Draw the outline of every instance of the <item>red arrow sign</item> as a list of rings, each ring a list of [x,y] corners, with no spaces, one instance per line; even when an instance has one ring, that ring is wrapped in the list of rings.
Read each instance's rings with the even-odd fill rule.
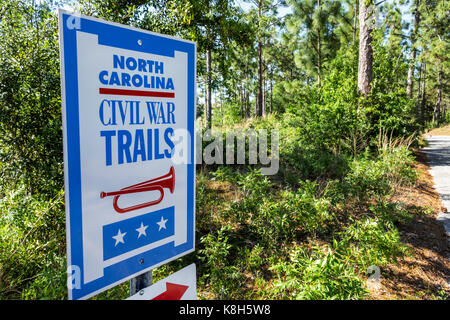
[[[174,284],[175,283],[166,282],[166,291],[160,294],[151,300],[180,300],[183,295],[189,287],[184,285]]]

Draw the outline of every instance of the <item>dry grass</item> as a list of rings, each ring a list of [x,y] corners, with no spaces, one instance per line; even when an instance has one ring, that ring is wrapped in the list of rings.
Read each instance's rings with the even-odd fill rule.
[[[416,136],[415,132],[409,136],[405,137],[399,137],[393,138],[393,131],[390,132],[386,131],[382,128],[380,128],[380,131],[378,137],[378,150],[382,150],[391,151],[391,152],[395,149],[401,146],[403,146],[407,148],[409,148],[413,142]]]
[[[447,125],[447,126],[439,128],[436,128],[429,131],[424,134],[425,137],[438,136],[450,136],[450,125]]]

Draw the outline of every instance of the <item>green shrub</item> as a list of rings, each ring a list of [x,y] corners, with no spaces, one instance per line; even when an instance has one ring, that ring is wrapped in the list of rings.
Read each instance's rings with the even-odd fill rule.
[[[238,190],[242,196],[240,200],[233,201],[223,213],[224,217],[233,219],[237,222],[244,224],[248,224],[250,219],[254,216],[265,199],[272,199],[273,195],[271,189],[273,185],[267,176],[262,176],[259,169],[250,169],[248,173],[244,173],[232,176],[232,179],[228,178],[228,181],[234,181]]]
[[[294,246],[290,252],[289,261],[283,260],[272,266],[270,269],[275,272],[278,277],[274,284],[273,299],[305,299],[309,300],[326,299],[359,299],[364,297],[366,293],[361,281],[349,261],[347,261],[338,253],[329,247],[316,247],[309,249],[302,246]]]
[[[374,198],[380,198],[386,196],[391,191],[391,187],[384,170],[385,169],[381,162],[367,157],[362,157],[352,161],[349,166],[350,168],[349,172],[344,178],[344,185],[348,192],[348,196],[357,198],[361,202],[367,201]]]
[[[391,150],[384,149],[380,150],[380,154],[375,157],[371,157],[368,152],[350,162],[348,174],[344,178],[344,185],[343,187],[350,197],[355,197],[363,202],[372,199],[380,200],[394,191],[398,186],[410,184],[414,183],[417,178],[417,174],[411,166],[413,160],[410,151],[402,145]]]
[[[217,299],[227,299],[239,297],[244,277],[237,266],[233,264],[230,258],[230,252],[233,246],[228,243],[228,239],[227,232],[229,232],[229,228],[224,226],[214,234],[210,233],[202,237],[200,241],[203,246],[203,249],[199,250],[199,258],[204,264],[205,271],[201,277],[201,281],[208,283],[211,291],[216,294]]]
[[[230,166],[221,166],[217,168],[217,170],[210,172],[213,177],[213,179],[211,180],[222,181],[222,182],[227,181],[233,183],[237,183],[239,176]]]
[[[427,214],[429,210],[418,207],[416,208],[412,208],[406,209],[402,202],[393,202],[381,201],[370,207],[369,208],[372,214],[377,218],[383,221],[391,221],[394,225],[398,223],[404,223],[411,222],[415,214]]]
[[[37,192],[49,199],[55,196],[62,187],[64,178],[63,161],[60,85],[58,42],[58,20],[51,7],[50,3],[43,1],[36,5],[29,2],[12,0],[1,3],[2,17],[0,21],[0,33],[3,37],[0,46],[0,185],[18,186],[23,182],[29,191]],[[0,196],[4,195],[0,188]]]
[[[333,215],[329,208],[330,203],[326,196],[319,198],[317,196],[317,184],[310,181],[300,182],[300,187],[295,191],[280,191],[274,199],[267,197],[260,204],[258,210],[253,215],[251,221],[251,226],[257,234],[261,235],[261,241],[267,245],[273,247],[278,246],[280,241],[292,241],[301,233],[319,233],[327,231],[329,222],[333,219]]]
[[[65,236],[63,201],[63,195],[61,191],[53,200],[42,200],[28,194],[23,186],[15,190],[9,191],[0,201],[0,298],[16,298],[37,299],[41,298],[62,299],[66,297]]]
[[[368,217],[365,217],[360,220],[355,221],[344,231],[340,233],[341,241],[341,245],[347,248],[348,259],[353,261],[358,265],[361,270],[366,270],[370,265],[384,266],[388,263],[396,260],[400,256],[407,253],[407,247],[401,241],[398,231],[391,221]]]

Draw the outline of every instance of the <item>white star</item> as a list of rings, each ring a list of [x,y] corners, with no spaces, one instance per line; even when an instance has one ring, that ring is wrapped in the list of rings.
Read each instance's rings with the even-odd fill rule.
[[[138,237],[138,238],[142,235],[146,236],[146,230],[148,227],[148,225],[144,226],[142,222],[141,221],[141,225],[140,228],[138,228],[135,230],[139,232]]]
[[[165,225],[168,220],[166,219],[165,221],[162,215],[161,217],[161,221],[156,223],[160,226],[159,227],[158,231],[159,231],[163,228],[166,229],[166,225]]]
[[[116,240],[115,245],[116,247],[119,242],[121,243],[124,243],[124,239],[123,239],[126,234],[126,231],[125,233],[121,233],[120,228],[117,235],[112,237],[112,238]]]

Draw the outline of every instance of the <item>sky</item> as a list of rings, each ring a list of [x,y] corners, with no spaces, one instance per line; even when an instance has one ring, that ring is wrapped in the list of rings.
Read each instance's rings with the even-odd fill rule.
[[[402,13],[402,19],[407,22],[411,22],[412,20],[412,15],[409,10],[410,6],[409,1],[404,1],[407,3],[399,6]],[[255,8],[255,5],[249,0],[246,1],[242,0],[237,0],[236,3],[239,6],[245,11],[248,12],[252,7]],[[285,16],[287,14],[292,12],[292,9],[288,6],[285,7],[281,6],[280,7],[278,11],[278,16],[281,17]],[[399,0],[387,0],[386,3],[391,4]]]
[[[256,6],[250,1],[237,0],[236,3],[239,6],[245,11],[248,12],[252,7],[255,8]],[[292,12],[291,8],[288,6],[285,7],[281,6],[280,6],[278,10],[278,16],[281,17],[285,16],[287,14]]]

